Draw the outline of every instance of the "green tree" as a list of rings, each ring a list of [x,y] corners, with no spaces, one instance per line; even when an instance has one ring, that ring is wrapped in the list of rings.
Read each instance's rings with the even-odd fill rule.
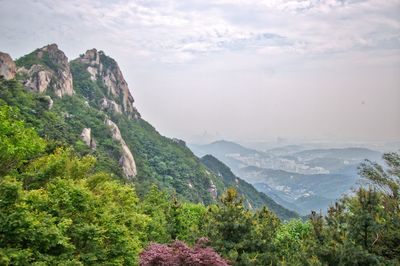
[[[8,176],[0,180],[0,251],[2,263],[6,265],[31,265],[39,262],[45,265],[71,264],[78,265],[98,264],[117,265],[138,265],[138,255],[143,246],[148,217],[140,212],[138,205],[138,199],[132,186],[128,185],[123,185],[112,179],[106,174],[91,172],[95,161],[92,157],[79,158],[69,150],[58,149],[55,153],[35,159],[25,168],[28,172],[18,177]],[[36,175],[49,177],[41,179],[40,185],[30,186],[26,189],[24,184],[32,184],[32,177]],[[30,178],[29,183],[24,180],[25,176]]]
[[[275,255],[277,258],[277,264],[282,265],[319,265],[321,264],[318,259],[314,254],[312,248],[315,241],[313,237],[313,229],[311,223],[302,221],[298,219],[294,219],[287,223],[281,225],[278,230],[276,236],[274,240],[275,250]]]
[[[221,198],[221,201],[219,205],[209,207],[208,214],[208,220],[205,229],[215,249],[224,256],[237,265],[242,265],[242,256],[248,251],[248,247],[246,239],[250,237],[252,222],[252,213],[244,208],[243,202],[243,198],[239,196],[236,190],[230,187]]]
[[[45,143],[37,134],[34,129],[26,127],[24,122],[17,118],[18,112],[17,110],[6,105],[2,105],[0,108],[0,176],[3,176],[10,172],[11,169],[16,169],[43,151],[45,147]]]
[[[373,245],[369,243],[369,249],[375,253],[388,259],[396,261],[400,263],[400,240],[400,153],[386,153],[382,156],[386,166],[384,167],[374,162],[367,161],[360,165],[360,175],[369,180],[370,180],[373,186],[381,191],[381,193],[376,193],[379,201],[379,206],[375,212],[379,214],[377,221],[381,230],[377,230],[371,237]],[[374,198],[369,200],[377,201],[378,200]]]
[[[204,221],[205,215],[207,210],[205,206],[201,204],[196,204],[184,202],[185,203],[181,203],[180,207],[178,210],[178,214],[176,218],[177,222],[179,225],[179,229],[177,232],[177,239],[184,241],[190,244],[194,244],[199,238],[203,236],[202,225]]]
[[[167,214],[170,208],[170,203],[168,197],[166,193],[159,190],[157,186],[153,185],[150,190],[144,198],[140,205],[141,211],[145,214],[150,218],[146,229],[147,241],[150,242],[167,243],[171,241],[171,236],[168,230],[168,225]]]

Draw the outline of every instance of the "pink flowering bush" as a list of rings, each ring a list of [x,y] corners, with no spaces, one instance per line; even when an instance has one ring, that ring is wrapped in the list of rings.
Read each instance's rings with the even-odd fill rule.
[[[149,247],[140,254],[140,266],[229,266],[229,263],[211,248],[206,246],[208,243],[208,238],[200,238],[196,243],[196,245],[192,248],[188,246],[183,242],[178,240],[168,245],[153,243],[149,245]]]

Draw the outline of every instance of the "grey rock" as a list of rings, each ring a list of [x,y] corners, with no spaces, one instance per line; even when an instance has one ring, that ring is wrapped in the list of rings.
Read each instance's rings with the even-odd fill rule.
[[[210,194],[213,199],[217,199],[217,189],[215,185],[211,179],[210,182],[210,186],[208,190]]]
[[[47,100],[48,104],[48,110],[52,109],[54,102],[50,96],[46,95],[44,98]]]
[[[91,128],[84,128],[80,136],[83,142],[89,147],[95,150],[97,146],[96,142],[94,140],[91,135]]]
[[[103,98],[101,101],[101,109],[104,110],[108,110],[112,111],[116,113],[122,114],[121,106],[114,101],[110,100],[106,98]]]
[[[16,67],[15,63],[12,59],[9,54],[1,52],[0,53],[0,77],[2,77],[8,80],[15,78],[16,74]]]
[[[24,83],[26,88],[32,91],[43,93],[50,91],[53,91],[56,96],[61,98],[65,95],[72,96],[74,93],[72,76],[68,59],[62,51],[58,49],[57,44],[51,44],[36,50],[34,54],[38,59],[42,59],[46,58],[46,64],[34,64],[28,70],[24,67],[19,68],[18,71],[27,77]]]
[[[113,59],[105,55],[104,52],[93,49],[87,51],[77,59],[82,63],[87,64],[87,70],[90,75],[90,79],[94,81],[100,79],[104,84],[107,89],[108,98],[106,103],[103,98],[101,104],[104,109],[108,109],[117,112],[122,112],[132,118],[137,119],[141,117],[135,107],[133,106],[134,100],[131,94],[128,86],[116,61]],[[122,99],[118,102],[109,99]]]
[[[105,123],[110,129],[112,134],[112,138],[120,143],[122,150],[122,155],[119,161],[119,162],[122,167],[124,173],[127,178],[130,179],[136,176],[137,174],[137,170],[135,161],[133,156],[129,148],[122,137],[120,131],[118,127],[114,122],[109,119],[106,119]]]

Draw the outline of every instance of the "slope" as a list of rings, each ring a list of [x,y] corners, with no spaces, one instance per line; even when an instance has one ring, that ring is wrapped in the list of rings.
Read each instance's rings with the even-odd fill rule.
[[[248,207],[251,208],[258,208],[266,205],[281,218],[286,219],[292,218],[297,216],[296,213],[285,208],[278,204],[264,193],[258,191],[251,185],[233,174],[231,170],[224,164],[212,155],[206,155],[200,159],[211,171],[217,175],[222,178],[225,187],[232,187],[236,188],[239,193],[244,197]]]
[[[14,79],[0,79],[0,97],[3,103],[20,108],[21,118],[30,126],[34,126],[38,133],[55,145],[73,146],[80,155],[91,154],[97,158],[95,169],[112,173],[115,177],[135,184],[138,194],[143,195],[154,183],[160,188],[175,194],[181,199],[208,204],[215,202],[217,197],[223,193],[227,187],[223,180],[211,171],[188,149],[183,141],[162,136],[149,123],[144,120],[134,106],[134,100],[116,61],[96,49],[89,50],[78,58],[70,62],[57,45],[53,44],[36,50],[16,61],[17,73]],[[255,206],[265,204],[269,206],[269,200],[266,196],[263,200],[248,198],[248,202]],[[242,182],[239,187],[252,185]]]

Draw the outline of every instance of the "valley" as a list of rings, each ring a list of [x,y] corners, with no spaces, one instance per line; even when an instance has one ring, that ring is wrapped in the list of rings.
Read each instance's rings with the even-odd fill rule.
[[[328,207],[343,195],[350,194],[361,185],[367,182],[358,175],[358,165],[366,159],[373,161],[381,162],[382,153],[365,147],[336,147],[332,144],[309,143],[303,144],[275,144],[273,148],[266,148],[258,150],[246,147],[237,143],[222,140],[204,145],[189,145],[196,155],[211,154],[229,166],[235,174],[253,185],[257,190],[266,194],[283,206],[304,215],[309,214],[312,210],[325,213]]]

